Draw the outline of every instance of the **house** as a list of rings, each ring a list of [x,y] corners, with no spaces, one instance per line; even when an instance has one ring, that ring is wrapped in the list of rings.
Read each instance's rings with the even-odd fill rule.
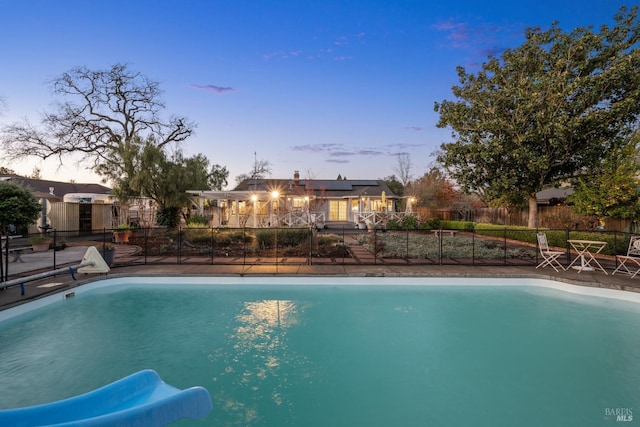
[[[79,233],[112,227],[113,205],[110,194],[110,188],[99,184],[83,184],[28,178],[13,174],[0,175],[0,180],[12,182],[31,190],[43,206],[43,215],[36,223],[29,227],[28,233],[36,233],[44,229],[53,229],[60,231]]]
[[[194,205],[199,213],[209,217],[211,225],[215,227],[287,227],[314,226],[321,228],[336,225],[340,226],[365,224],[379,226],[383,225],[390,219],[402,216],[405,212],[396,212],[396,203],[400,197],[394,194],[382,180],[328,180],[300,179],[297,170],[291,179],[246,179],[233,190],[227,191],[189,191],[193,196]]]

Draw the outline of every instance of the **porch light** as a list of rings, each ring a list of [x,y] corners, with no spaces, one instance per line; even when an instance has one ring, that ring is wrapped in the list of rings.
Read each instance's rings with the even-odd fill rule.
[[[258,200],[258,196],[254,194],[254,195],[251,196],[251,200],[254,202],[256,202]]]
[[[278,191],[274,191],[271,193],[271,197],[274,199],[277,199],[279,197],[279,193]]]

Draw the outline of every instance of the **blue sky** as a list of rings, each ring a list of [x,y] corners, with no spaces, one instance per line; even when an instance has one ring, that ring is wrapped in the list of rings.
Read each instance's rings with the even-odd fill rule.
[[[450,87],[458,83],[455,67],[459,65],[476,72],[489,54],[499,55],[504,49],[521,44],[525,27],[547,27],[556,20],[565,31],[578,26],[609,24],[624,1],[609,0],[433,1],[297,1],[293,0],[143,1],[0,0],[0,94],[5,104],[0,114],[0,125],[25,118],[36,124],[53,100],[48,81],[77,65],[102,70],[120,62],[162,84],[167,114],[185,115],[197,123],[196,133],[181,146],[188,155],[201,153],[230,170],[230,188],[235,184],[235,176],[250,171],[255,156],[272,163],[273,178],[288,178],[297,169],[303,178],[334,179],[340,174],[350,179],[374,179],[394,175],[399,152],[411,155],[413,176],[420,177],[434,162],[433,154],[450,136],[450,131],[436,128],[438,117],[433,110],[434,102],[452,98]],[[21,163],[0,164],[29,175],[35,165],[42,169],[44,178],[63,181],[98,182],[97,178],[69,158],[61,169],[55,160],[26,159]]]

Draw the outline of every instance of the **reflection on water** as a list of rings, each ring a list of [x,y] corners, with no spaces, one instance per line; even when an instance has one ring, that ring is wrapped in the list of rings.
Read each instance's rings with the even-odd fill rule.
[[[235,316],[234,328],[227,334],[227,349],[222,349],[211,358],[215,361],[223,360],[224,368],[214,380],[227,385],[231,384],[231,390],[222,388],[216,398],[219,407],[225,411],[234,414],[238,423],[251,423],[259,419],[260,415],[258,408],[262,405],[285,408],[293,405],[286,393],[291,381],[291,372],[297,372],[307,378],[310,374],[310,363],[305,355],[289,348],[288,332],[300,322],[302,308],[297,302],[286,300],[262,300],[243,303],[241,310]],[[259,402],[266,397],[270,398],[269,402]]]

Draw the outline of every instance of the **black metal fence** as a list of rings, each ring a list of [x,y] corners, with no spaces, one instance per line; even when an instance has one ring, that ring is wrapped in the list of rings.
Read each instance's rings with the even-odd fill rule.
[[[88,246],[94,245],[106,259],[113,255],[113,266],[167,264],[221,265],[440,265],[537,266],[542,260],[537,245],[536,230],[517,228],[495,228],[484,230],[361,230],[349,227],[321,230],[305,228],[194,228],[189,227],[171,230],[159,228],[130,230],[50,231],[47,235],[50,239],[45,245],[45,251],[37,252],[31,241],[35,236],[10,236],[3,239],[2,262],[0,266],[1,282],[28,272],[51,270],[70,264],[77,263]],[[577,256],[568,241],[572,239],[595,240],[606,242],[606,246],[596,257],[605,268],[616,268],[616,254],[626,254],[630,234],[618,232],[593,232],[566,230],[545,230],[550,246],[565,251],[566,255],[559,259],[566,266]]]

